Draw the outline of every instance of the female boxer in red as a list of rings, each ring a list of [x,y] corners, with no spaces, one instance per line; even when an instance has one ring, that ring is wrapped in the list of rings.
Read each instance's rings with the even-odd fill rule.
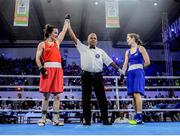
[[[63,71],[61,63],[61,55],[59,50],[59,46],[63,40],[69,25],[69,19],[66,18],[64,24],[62,31],[58,34],[58,30],[55,26],[47,24],[44,30],[44,34],[45,40],[40,43],[37,48],[36,57],[36,63],[39,68],[41,74],[40,75],[40,92],[43,93],[42,108],[42,116],[38,123],[39,126],[44,126],[46,122],[46,116],[49,103],[48,101],[51,93],[52,94],[53,94],[54,101],[53,102],[53,117],[52,122],[53,120],[53,125],[57,125],[60,126],[64,125],[64,123],[59,121],[59,114],[60,100],[59,94],[63,92]]]

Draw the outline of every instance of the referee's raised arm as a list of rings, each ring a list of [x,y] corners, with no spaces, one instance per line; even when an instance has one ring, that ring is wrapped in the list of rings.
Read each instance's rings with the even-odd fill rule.
[[[76,47],[77,44],[77,41],[78,39],[72,29],[70,24],[69,23],[68,32],[72,40],[74,41]]]

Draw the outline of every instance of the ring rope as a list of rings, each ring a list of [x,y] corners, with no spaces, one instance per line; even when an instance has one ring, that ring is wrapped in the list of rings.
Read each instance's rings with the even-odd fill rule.
[[[42,112],[42,110],[38,110],[32,109],[26,110],[18,109],[20,110],[6,109],[0,109],[0,112]],[[141,110],[145,112],[150,111],[164,112],[169,111],[180,111],[180,109],[142,109],[144,110]],[[107,111],[112,112],[134,112],[134,109],[110,109]],[[59,110],[59,112],[81,112],[84,110],[80,109],[71,109],[67,110],[68,109],[64,110]],[[98,112],[101,110],[91,110],[94,112]],[[53,112],[53,110],[46,110],[49,112]]]
[[[15,78],[21,77],[19,78],[38,78],[41,76],[37,75],[0,75],[0,77],[6,78],[10,77]],[[146,79],[180,79],[180,76],[145,76]],[[105,78],[114,78],[112,79],[120,78],[120,76],[102,76]],[[64,76],[64,78],[79,78],[82,76]]]
[[[29,86],[17,85],[13,86],[9,85],[0,85],[0,88],[12,88],[16,89],[17,88],[32,89],[39,89],[39,86]],[[176,89],[180,89],[180,86],[145,86],[145,89],[171,89],[169,88]],[[105,86],[106,89],[127,89],[127,87],[125,86],[120,86],[116,87],[114,86]],[[64,89],[81,89],[81,86],[64,86]]]
[[[160,101],[165,101],[178,100],[176,101],[180,100],[180,98],[145,98],[147,99],[143,98],[141,99],[144,101],[157,101],[155,100]],[[10,98],[0,98],[0,101],[42,101],[42,99],[26,99],[24,98],[25,99],[21,98],[23,99],[14,98],[8,99]],[[59,101],[82,101],[82,99],[62,99]],[[130,98],[123,98],[119,99],[119,101],[132,101],[132,99]],[[117,99],[107,99],[113,101],[117,101]],[[91,101],[95,101],[98,99],[91,99]],[[49,99],[49,101],[53,101],[53,99]]]

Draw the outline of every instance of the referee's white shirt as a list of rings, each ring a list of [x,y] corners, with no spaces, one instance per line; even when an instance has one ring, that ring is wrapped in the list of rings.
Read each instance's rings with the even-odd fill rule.
[[[84,45],[86,44],[81,43],[81,41],[77,40],[77,44],[76,46],[80,54],[81,62],[81,69],[85,71],[92,72],[102,72],[103,70],[103,63],[107,66],[109,66],[113,61],[103,50],[97,47],[94,48],[96,49],[90,49],[89,46]]]

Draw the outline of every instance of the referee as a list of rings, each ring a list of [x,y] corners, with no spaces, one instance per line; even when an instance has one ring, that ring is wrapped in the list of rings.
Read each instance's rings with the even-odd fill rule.
[[[103,68],[103,64],[106,64],[107,66],[111,65],[112,66],[119,71],[120,74],[122,74],[122,71],[113,61],[103,50],[97,47],[96,48],[97,41],[97,37],[95,33],[93,33],[89,34],[88,39],[88,46],[81,43],[72,30],[70,25],[69,24],[68,31],[71,38],[74,42],[76,47],[80,54],[81,62],[81,69],[83,70],[83,74],[81,75],[82,85],[82,98],[83,114],[83,118],[84,120],[83,125],[91,125],[91,101],[92,87],[94,88],[97,99],[101,113],[101,118],[103,122],[103,125],[111,125],[113,124],[108,121],[108,113],[107,100],[106,98],[104,86],[102,72]]]

